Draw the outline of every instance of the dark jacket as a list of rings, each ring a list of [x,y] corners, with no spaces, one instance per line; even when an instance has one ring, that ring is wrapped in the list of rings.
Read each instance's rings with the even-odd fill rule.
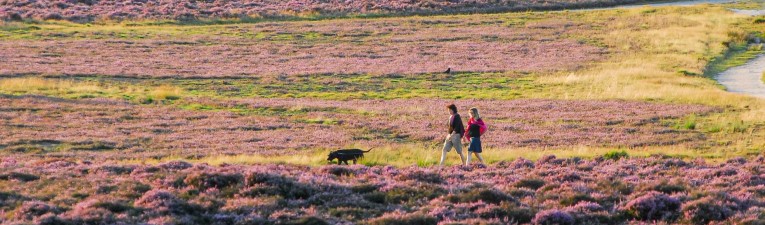
[[[456,132],[462,137],[465,132],[465,129],[463,123],[459,114],[455,114],[453,118],[449,123],[448,129],[448,133],[451,134],[454,132]]]
[[[477,124],[471,124],[468,128],[467,136],[472,138],[476,138],[480,137],[480,126]]]

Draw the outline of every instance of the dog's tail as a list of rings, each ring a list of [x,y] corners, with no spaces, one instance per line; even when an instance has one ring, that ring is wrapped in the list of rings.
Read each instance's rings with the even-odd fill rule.
[[[375,148],[374,147],[370,148],[370,149],[366,151],[362,151],[364,152],[367,153],[365,152],[369,152],[373,149]]]

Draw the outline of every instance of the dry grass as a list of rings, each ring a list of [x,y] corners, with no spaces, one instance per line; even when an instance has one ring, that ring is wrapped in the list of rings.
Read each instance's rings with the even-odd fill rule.
[[[144,100],[148,99],[157,100],[177,100],[185,94],[181,88],[167,85],[145,86],[132,85],[127,82],[121,83],[118,85],[105,83],[102,81],[83,79],[52,79],[36,77],[19,77],[17,78],[10,78],[0,79],[0,93],[4,94],[19,95],[45,95],[62,97],[67,98],[89,98],[100,97],[123,98],[130,100]]]
[[[535,161],[540,158],[547,155],[555,155],[560,158],[578,157],[583,158],[595,158],[617,150],[627,152],[630,157],[647,157],[653,155],[665,155],[679,158],[690,159],[700,158],[710,162],[719,162],[743,155],[758,155],[758,151],[752,150],[740,152],[722,151],[710,151],[704,152],[679,146],[659,146],[642,148],[624,149],[581,146],[543,149],[535,148],[485,148],[482,155],[486,163],[493,164],[502,161],[512,161],[518,158],[523,158]],[[124,164],[156,164],[169,161],[180,160],[196,163],[207,163],[211,165],[232,164],[241,164],[250,165],[275,163],[280,164],[291,164],[317,166],[335,163],[326,161],[328,150],[320,151],[307,151],[297,154],[269,156],[254,154],[228,155],[216,155],[195,159],[190,159],[179,156],[172,156],[159,159],[152,159],[144,158],[120,161],[117,163]],[[399,167],[414,166],[433,166],[439,163],[441,151],[441,146],[437,144],[430,145],[402,144],[375,148],[357,163],[367,165],[390,165]],[[456,165],[460,163],[459,155],[453,150],[447,154],[446,165]],[[364,149],[367,147],[358,147]]]

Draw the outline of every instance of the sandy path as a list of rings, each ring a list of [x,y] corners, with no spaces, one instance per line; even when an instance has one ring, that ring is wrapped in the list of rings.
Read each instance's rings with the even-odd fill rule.
[[[716,79],[730,92],[746,94],[762,98],[765,98],[765,84],[761,79],[762,75],[765,70],[765,55],[761,55],[741,66],[731,68],[719,74]]]

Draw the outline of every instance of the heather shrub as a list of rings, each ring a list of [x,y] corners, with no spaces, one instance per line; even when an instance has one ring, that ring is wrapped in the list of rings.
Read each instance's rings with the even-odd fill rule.
[[[414,170],[416,171],[411,171],[407,173],[403,173],[398,176],[397,179],[402,181],[411,180],[415,181],[428,183],[439,184],[444,182],[444,179],[439,174],[420,170]]]
[[[9,192],[0,191],[0,209],[14,206],[18,203],[22,201],[27,199],[27,197],[20,195],[15,193]]]
[[[117,221],[117,217],[112,213],[107,210],[103,209],[74,209],[63,214],[61,217],[66,224],[115,224]]]
[[[686,191],[686,187],[684,185],[678,184],[669,183],[668,181],[663,181],[658,184],[657,184],[650,188],[652,190],[660,192],[667,194],[672,194],[678,192],[682,192]]]
[[[140,208],[147,209],[150,214],[157,214],[161,215],[172,214],[183,214],[193,212],[193,207],[189,205],[183,200],[178,198],[170,192],[163,190],[155,189],[145,193],[142,197],[135,201],[134,206]]]
[[[546,164],[559,165],[566,161],[564,160],[566,159],[558,159],[556,156],[552,155],[548,155],[541,157],[536,163],[537,167],[538,166]]]
[[[728,207],[723,202],[713,197],[709,196],[697,200],[686,203],[682,206],[682,211],[686,219],[690,221],[695,224],[706,224],[713,221],[721,221],[726,219],[732,216],[736,212]]]
[[[536,195],[536,192],[528,188],[512,188],[506,191],[509,195],[514,197],[517,198],[532,197]]]
[[[505,224],[507,223],[503,223],[496,220],[474,219],[465,219],[467,220],[453,221],[449,220],[440,222],[437,224],[442,225],[500,225]]]
[[[275,195],[279,195],[288,199],[305,199],[318,192],[317,188],[309,184],[301,183],[280,175],[270,173],[258,172],[250,172],[244,177],[245,184],[248,188],[242,191],[241,193],[246,196]]]
[[[374,184],[360,184],[350,187],[351,192],[352,191],[358,193],[369,193],[378,190],[378,186]]]
[[[631,216],[636,219],[643,220],[656,220],[671,221],[675,219],[678,215],[681,203],[676,199],[660,192],[651,191],[632,200],[626,203],[623,209]]]
[[[190,174],[185,178],[184,183],[185,183],[201,190],[205,190],[209,188],[214,188],[221,189],[236,185],[242,182],[243,178],[242,174],[234,173],[218,173],[196,172]]]
[[[330,208],[328,212],[330,216],[341,218],[352,220],[355,220],[377,216],[378,216],[378,212],[375,210],[356,207],[336,207],[334,208]]]
[[[137,181],[126,181],[121,183],[117,186],[117,190],[115,193],[116,196],[122,197],[130,199],[135,199],[141,197],[145,193],[150,190],[151,190],[151,186],[142,183]]]
[[[130,174],[134,169],[134,167],[128,166],[121,166],[109,165],[105,165],[96,169],[97,172],[101,172],[113,174],[117,175],[126,174]]]
[[[498,219],[505,222],[524,223],[530,223],[534,216],[534,212],[531,208],[508,202],[503,202],[498,205],[488,205],[485,207],[475,210],[475,212],[480,218],[487,219]]]
[[[169,161],[171,162],[164,163],[159,165],[159,167],[168,170],[183,170],[189,168],[191,168],[193,165],[190,163],[182,161]]]
[[[607,210],[599,204],[594,202],[580,202],[573,206],[566,207],[565,210],[567,212],[574,218],[576,224],[614,224],[618,218],[614,218],[608,214]]]
[[[9,173],[0,175],[0,180],[15,180],[23,182],[27,182],[36,180],[40,179],[40,177],[36,175],[24,173],[16,172],[11,172]]]
[[[528,168],[534,168],[534,164],[535,163],[530,160],[523,158],[517,158],[517,159],[511,162],[502,161],[502,162],[497,163],[496,167],[501,168],[517,169]]]
[[[577,194],[562,197],[560,201],[560,204],[566,206],[571,206],[581,202],[595,202],[596,200],[588,194],[584,193],[575,193]]]
[[[350,175],[355,174],[354,170],[351,169],[346,166],[330,165],[326,166],[321,167],[320,171],[324,173],[331,174],[337,176],[346,176]]]
[[[442,188],[438,186],[428,185],[421,185],[417,187],[399,187],[391,189],[385,192],[385,202],[389,204],[398,204],[413,201],[419,200],[423,199],[430,200],[443,195],[447,192]]]
[[[438,222],[436,218],[431,216],[426,215],[419,213],[402,214],[398,213],[394,213],[390,214],[386,214],[380,217],[371,220],[366,223],[372,225],[398,225],[402,224],[417,225],[436,225]]]
[[[518,181],[514,184],[515,187],[528,188],[534,190],[536,190],[540,188],[545,185],[545,181],[541,179],[533,178],[525,178]]]
[[[328,223],[322,219],[316,217],[310,216],[309,217],[305,217],[295,220],[283,223],[285,225],[329,225],[329,223]]]
[[[363,195],[363,198],[368,201],[371,202],[375,203],[384,204],[386,201],[386,197],[387,197],[386,193],[377,191],[375,191]]]
[[[546,225],[573,225],[575,222],[574,218],[568,213],[560,210],[553,209],[541,211],[537,213],[532,221],[533,224]]]
[[[485,188],[475,188],[471,190],[463,193],[453,194],[446,196],[446,200],[455,203],[465,203],[481,201],[488,203],[498,204],[502,202],[518,202],[514,198],[500,191],[495,189]]]
[[[18,220],[32,220],[38,217],[48,213],[56,213],[60,210],[55,206],[51,205],[41,201],[28,201],[23,203],[20,207],[17,208],[14,214],[14,218]]]

